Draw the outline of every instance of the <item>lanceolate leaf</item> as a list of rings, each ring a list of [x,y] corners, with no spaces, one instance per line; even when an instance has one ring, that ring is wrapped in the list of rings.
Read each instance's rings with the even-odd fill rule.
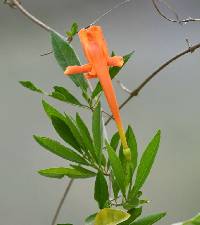
[[[112,136],[111,140],[110,145],[113,149],[115,151],[116,151],[119,144],[120,136],[119,138],[119,133],[117,132]],[[107,164],[107,168],[110,168],[110,161],[108,161]]]
[[[59,225],[74,225],[72,224],[56,224]]]
[[[197,215],[188,221],[184,222],[183,225],[190,225],[190,223],[193,225],[200,225],[200,214]]]
[[[200,213],[194,217],[193,218],[186,221],[173,224],[171,225],[200,225]]]
[[[78,128],[79,128],[82,139],[87,149],[88,150],[95,161],[98,162],[97,156],[95,150],[92,138],[91,137],[90,133],[86,125],[82,119],[79,115],[78,113],[76,116],[76,121]]]
[[[107,149],[109,158],[113,173],[116,179],[116,181],[118,184],[118,185],[120,188],[123,195],[124,196],[126,195],[125,190],[125,183],[124,178],[125,180],[124,172],[122,167],[121,162],[117,155],[116,154],[116,153],[109,144],[106,145]]]
[[[147,216],[143,218],[137,220],[129,224],[132,225],[151,225],[155,223],[161,219],[167,214],[165,213],[157,213],[159,214],[155,214]]]
[[[101,154],[103,141],[102,126],[102,119],[101,106],[99,103],[98,105],[95,109],[93,113],[92,122],[92,128],[94,144],[97,151],[97,156],[99,160],[99,165],[101,161]]]
[[[79,165],[70,165],[71,167],[82,173],[89,174],[93,174],[95,177],[96,173],[83,167]]]
[[[114,176],[112,172],[112,187],[115,200],[116,198],[117,200],[120,189],[115,177]]]
[[[123,57],[124,59],[124,65],[121,67],[111,67],[109,72],[110,74],[112,80],[120,71],[128,61],[130,59],[134,52],[132,52],[128,54]],[[92,94],[92,98],[95,98],[102,90],[100,83],[99,81],[95,88]]]
[[[61,120],[60,118],[53,116],[51,117],[52,123],[56,131],[63,140],[74,148],[80,152],[81,150],[80,151],[80,146],[75,137],[74,137],[72,132],[71,131],[71,130],[64,120]]]
[[[64,115],[61,113],[54,107],[45,101],[43,99],[42,103],[45,111],[50,118],[51,119],[52,117],[56,117],[64,121],[69,128],[70,128],[71,132],[76,140],[79,144],[81,147],[82,148],[84,149],[84,144],[79,131],[78,129],[71,118],[66,114]]]
[[[75,105],[79,106],[83,106],[82,105],[68,90],[63,87],[56,86],[55,85],[54,90],[50,96],[59,100]]]
[[[127,131],[126,134],[128,145],[131,151],[131,160],[132,174],[132,176],[134,172],[137,165],[138,152],[137,151],[137,142],[133,131],[131,127],[129,126]]]
[[[39,88],[34,85],[31,81],[19,81],[20,84],[26,88],[32,91],[38,92],[39,93],[43,93],[43,91]]]
[[[117,148],[119,144],[120,136],[119,138],[119,133],[117,132],[112,136],[110,144],[112,148],[116,151]]]
[[[109,208],[104,208],[97,214],[95,220],[94,225],[115,225],[119,224],[124,221],[127,220],[130,216],[129,214],[123,211]]]
[[[95,173],[87,171],[89,172],[85,173],[87,172],[81,172],[73,168],[68,168],[61,167],[57,168],[52,168],[44,169],[37,172],[40,174],[40,175],[52,178],[64,178],[62,177],[67,176],[71,178],[88,178],[92,177],[96,175]]]
[[[50,119],[52,116],[60,118],[62,120],[66,119],[65,118],[63,114],[59,112],[59,111],[44,100],[42,100],[42,102],[44,110]]]
[[[59,156],[67,160],[74,162],[83,164],[88,165],[88,163],[85,159],[75,152],[59,143],[58,141],[53,140],[49,138],[44,137],[34,136],[35,140],[43,147],[47,150],[58,156]]]
[[[76,140],[83,149],[84,149],[84,143],[82,139],[81,135],[75,123],[71,117],[66,114],[65,113],[65,118],[64,120],[67,125],[70,129],[72,133]]]
[[[81,135],[81,133],[78,128],[77,125],[73,119],[74,118],[72,118],[66,114],[65,113],[65,118],[64,120],[67,125],[70,129],[73,135],[81,148],[82,151],[86,154],[89,159],[91,159],[91,155],[85,145],[85,141],[83,139]]]
[[[160,139],[160,131],[157,132],[157,133],[151,141],[144,152],[140,161],[140,163],[137,170],[136,178],[134,186],[130,194],[130,198],[134,198],[135,196],[143,185],[145,181],[149,174],[153,164],[159,147]]]
[[[74,65],[80,65],[79,59],[78,58],[74,50],[71,46],[67,41],[63,39],[55,33],[52,32],[51,35],[53,50],[56,60],[63,70],[65,70],[67,66]],[[71,76],[70,77],[74,83],[84,91],[86,90],[88,86],[82,74],[79,74]]]
[[[99,171],[96,177],[95,185],[95,189],[94,196],[95,199],[98,203],[100,209],[104,208],[106,203],[109,199],[108,187],[107,182],[105,178],[103,173],[100,171]]]

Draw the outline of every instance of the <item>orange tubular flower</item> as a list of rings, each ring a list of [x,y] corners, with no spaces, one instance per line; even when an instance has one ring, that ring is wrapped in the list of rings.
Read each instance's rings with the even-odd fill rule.
[[[103,34],[102,30],[100,26],[91,26],[86,29],[81,29],[78,34],[86,57],[88,61],[88,64],[80,66],[68,66],[63,74],[70,75],[80,73],[84,73],[86,79],[98,78],[103,90],[109,106],[115,120],[119,133],[123,149],[124,154],[128,161],[131,157],[130,154],[130,150],[128,146],[125,134],[120,115],[119,108],[116,97],[115,93],[109,73],[109,66],[116,66],[120,67],[124,64],[123,57],[119,56],[110,57],[106,43]]]

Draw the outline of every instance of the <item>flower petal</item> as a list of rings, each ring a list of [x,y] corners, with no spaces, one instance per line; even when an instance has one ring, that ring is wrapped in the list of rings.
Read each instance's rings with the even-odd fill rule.
[[[69,75],[81,73],[86,73],[91,71],[92,67],[90,64],[84,64],[86,65],[78,66],[68,66],[65,71],[64,73],[65,75]]]

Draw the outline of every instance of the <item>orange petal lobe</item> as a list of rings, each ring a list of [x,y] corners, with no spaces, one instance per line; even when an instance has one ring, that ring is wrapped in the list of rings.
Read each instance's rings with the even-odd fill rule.
[[[124,63],[123,57],[119,56],[112,56],[114,57],[109,57],[108,60],[108,66],[113,66],[122,67]]]
[[[65,75],[69,75],[81,73],[86,73],[91,71],[92,67],[90,64],[84,64],[86,65],[78,66],[68,66],[65,71],[64,73]]]

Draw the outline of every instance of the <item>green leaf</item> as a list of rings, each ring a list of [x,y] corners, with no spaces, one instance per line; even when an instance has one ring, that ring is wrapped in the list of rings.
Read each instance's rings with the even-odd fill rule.
[[[96,173],[83,167],[79,165],[70,165],[71,167],[82,173],[91,174],[93,174],[94,177],[96,175]]]
[[[43,147],[47,150],[58,156],[59,156],[67,160],[78,163],[88,165],[88,162],[78,154],[72,150],[64,146],[57,141],[53,140],[49,138],[45,137],[34,136],[34,139]]]
[[[58,179],[65,177],[63,176],[68,176],[68,177],[76,179],[77,178],[87,178],[94,177],[96,174],[92,172],[88,172],[88,173],[81,172],[73,168],[68,168],[60,167],[58,168],[51,168],[45,169],[38,171],[39,174],[43,176],[45,176],[51,178],[60,178]]]
[[[75,105],[79,106],[83,106],[68,90],[63,87],[56,86],[55,85],[54,90],[51,94],[50,96],[61,101],[62,101]]]
[[[95,214],[93,214],[89,216],[85,219],[85,225],[93,225],[94,223],[95,218],[97,214],[96,212]]]
[[[134,208],[128,211],[129,215],[130,213],[130,218],[129,216],[128,220],[125,221],[119,224],[120,225],[129,225],[141,215],[142,211],[142,207],[138,208]]]
[[[127,132],[126,131],[127,142],[131,152],[131,163],[130,161],[131,167],[131,177],[132,177],[136,167],[137,167],[137,160],[138,156],[137,147],[137,142],[133,131],[131,127],[129,125]]]
[[[151,225],[155,223],[161,219],[167,214],[165,213],[157,213],[159,214],[155,214],[147,216],[143,218],[137,220],[129,224],[132,225]]]
[[[183,225],[200,225],[200,214],[198,214],[198,215],[194,217],[188,221],[184,222]]]
[[[72,118],[70,118],[66,113],[65,116],[62,114],[54,107],[45,101],[43,99],[42,103],[45,111],[50,118],[51,119],[52,117],[56,117],[64,121],[69,128],[70,128],[71,132],[78,143],[85,152],[87,155],[87,151],[85,149],[84,143],[81,136],[79,131],[75,124],[74,123]]]
[[[77,112],[76,117],[76,121],[78,128],[79,128],[82,139],[87,149],[88,150],[95,161],[98,162],[97,156],[95,150],[92,138],[91,137],[90,133],[86,125],[82,119]]]
[[[112,136],[111,140],[110,145],[113,149],[115,151],[116,151],[119,144],[120,137],[118,132],[117,132]],[[110,166],[110,161],[108,161],[107,163],[107,167],[109,170]],[[118,188],[117,186],[117,188],[116,191]]]
[[[84,149],[84,144],[82,138],[78,129],[71,118],[66,114],[65,115],[65,116],[62,114],[54,107],[45,101],[44,100],[42,101],[43,107],[44,109],[47,114],[50,118],[51,120],[51,117],[56,117],[64,121],[66,124],[70,129],[74,137],[78,143],[81,147],[82,148]],[[86,150],[85,153],[87,153]]]
[[[95,109],[93,113],[92,120],[92,129],[93,135],[94,145],[97,151],[97,157],[99,160],[99,165],[101,161],[101,155],[103,142],[102,125],[102,118],[101,107],[100,102]]]
[[[74,225],[72,224],[56,224],[59,225]]]
[[[124,203],[123,204],[123,208],[127,210],[130,210],[135,208],[139,206],[140,202],[138,198],[133,199],[130,203],[130,201],[128,201]]]
[[[59,112],[59,111],[44,100],[42,100],[42,102],[44,110],[50,119],[51,119],[52,116],[56,117],[62,120],[66,119],[65,118],[63,114]]]
[[[56,224],[59,225],[74,225],[72,224]]]
[[[53,32],[52,31],[51,36],[52,43],[54,55],[58,63],[61,67],[64,71],[65,70],[67,66],[76,65],[80,65],[80,64],[79,60],[74,50],[68,42],[60,37],[60,36]],[[88,86],[87,83],[82,74],[75,74],[77,75],[69,76],[76,85],[76,86],[81,87],[81,88],[83,91],[87,90]]]
[[[106,145],[107,149],[109,158],[113,173],[115,177],[119,187],[120,187],[120,189],[124,197],[126,195],[124,178],[125,178],[124,173],[121,162],[116,153],[113,149],[109,144]]]
[[[78,128],[75,123],[74,121],[71,117],[66,114],[65,115],[65,121],[67,125],[70,129],[77,142],[78,142],[81,147],[85,152],[87,155],[87,150],[85,148],[84,142]]]
[[[39,93],[43,93],[43,91],[37,87],[30,81],[19,81],[20,84],[26,88],[32,91],[38,92]]]
[[[124,221],[128,219],[130,216],[129,214],[123,211],[109,208],[104,208],[97,214],[95,220],[94,225],[114,225],[119,224]]]
[[[110,144],[112,148],[116,151],[117,148],[119,144],[120,137],[118,132],[117,132],[112,136]]]
[[[115,177],[114,176],[112,172],[112,187],[115,200],[117,200],[120,189]]]
[[[104,208],[106,203],[109,199],[108,187],[107,182],[105,178],[103,173],[100,171],[99,171],[96,177],[95,185],[95,189],[94,196],[95,199],[98,203],[100,209]]]
[[[200,225],[200,214],[197,214],[196,216],[191,219],[190,219],[186,221],[173,224],[174,225]]]
[[[78,30],[78,24],[75,22],[74,22],[71,27],[71,35],[73,36],[77,34]]]
[[[61,120],[60,118],[53,116],[51,117],[52,123],[56,131],[61,138],[67,143],[72,146],[72,147],[80,152],[81,152],[81,149],[79,144],[71,131],[69,127],[64,120]]]
[[[137,171],[135,183],[133,189],[132,189],[130,194],[130,198],[134,198],[135,196],[143,185],[149,174],[153,164],[159,147],[160,139],[160,131],[157,132],[157,133],[148,145],[141,158]]]
[[[72,118],[66,114],[65,115],[65,121],[67,125],[70,129],[77,142],[78,142],[81,148],[84,153],[92,163],[93,161],[93,160],[90,153],[89,152],[86,146],[85,147],[85,142],[82,137],[80,132],[79,131],[79,130],[73,119],[74,118]]]
[[[111,79],[115,78],[115,77],[125,65],[131,57],[132,56],[134,52],[132,52],[124,56],[123,57],[124,61],[124,65],[121,67],[111,67],[109,72],[110,74]],[[92,94],[92,98],[95,98],[102,90],[102,88],[100,83],[99,81],[95,88]]]

